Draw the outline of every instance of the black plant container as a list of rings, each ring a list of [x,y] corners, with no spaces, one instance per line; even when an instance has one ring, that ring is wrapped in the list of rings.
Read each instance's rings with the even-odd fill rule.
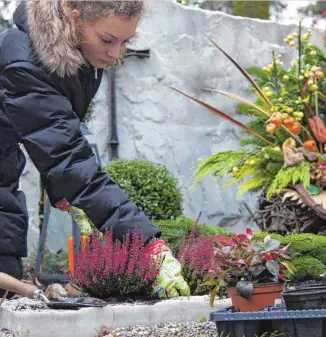
[[[285,303],[287,310],[297,310],[320,309],[326,309],[326,286],[312,286],[308,287],[297,288],[293,290],[287,290],[282,293],[283,299]]]
[[[282,337],[326,337],[326,310],[286,310],[285,307],[271,307],[265,308],[261,311],[257,312],[236,312],[233,307],[210,313],[210,320],[216,322],[217,336],[230,337],[249,337],[260,336],[266,333],[277,333]]]

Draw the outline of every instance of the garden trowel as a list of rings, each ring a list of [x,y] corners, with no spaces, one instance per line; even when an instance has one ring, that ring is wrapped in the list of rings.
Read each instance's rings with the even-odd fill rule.
[[[70,298],[66,300],[58,301],[50,301],[46,296],[44,292],[35,285],[25,283],[7,274],[0,272],[0,289],[2,289],[16,293],[31,299],[40,300],[46,304],[49,308],[54,309],[74,309],[84,307],[103,307],[107,305],[105,301],[95,298],[88,297]]]

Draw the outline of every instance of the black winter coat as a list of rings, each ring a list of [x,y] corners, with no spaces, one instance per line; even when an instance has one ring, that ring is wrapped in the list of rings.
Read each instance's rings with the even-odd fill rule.
[[[61,18],[60,1],[30,0],[21,2],[14,15],[14,21],[17,27],[7,31],[0,36],[0,255],[7,254],[26,257],[27,251],[26,239],[28,226],[28,218],[24,193],[19,191],[18,182],[25,166],[25,157],[19,146],[23,145],[38,170],[45,185],[52,207],[58,201],[64,198],[73,205],[85,211],[93,223],[101,230],[112,229],[117,239],[121,239],[124,234],[131,232],[137,227],[143,232],[146,240],[161,235],[159,231],[122,190],[108,175],[98,170],[96,159],[87,141],[80,133],[80,122],[84,117],[90,102],[98,90],[103,72],[99,69],[95,79],[95,70],[83,57],[78,48],[72,47],[68,34],[62,34],[67,28]]]

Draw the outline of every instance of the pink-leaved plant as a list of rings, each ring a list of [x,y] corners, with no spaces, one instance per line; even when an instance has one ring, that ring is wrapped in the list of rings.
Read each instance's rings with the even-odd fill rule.
[[[72,279],[75,284],[91,294],[104,297],[109,296],[142,295],[151,296],[152,286],[159,272],[159,265],[153,260],[151,255],[144,250],[144,237],[135,233],[126,235],[125,239],[122,243],[114,241],[112,231],[108,230],[104,234],[102,239],[98,233],[93,233],[88,242],[87,249],[82,249],[75,253],[75,274]]]

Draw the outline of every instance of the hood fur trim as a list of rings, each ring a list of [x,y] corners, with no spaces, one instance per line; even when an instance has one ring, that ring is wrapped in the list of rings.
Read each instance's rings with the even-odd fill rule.
[[[34,52],[50,73],[55,73],[60,77],[75,75],[80,67],[85,64],[85,60],[82,54],[73,44],[69,39],[70,34],[64,34],[69,31],[69,25],[62,19],[61,6],[61,1],[55,0],[26,0],[27,22],[29,34]]]

